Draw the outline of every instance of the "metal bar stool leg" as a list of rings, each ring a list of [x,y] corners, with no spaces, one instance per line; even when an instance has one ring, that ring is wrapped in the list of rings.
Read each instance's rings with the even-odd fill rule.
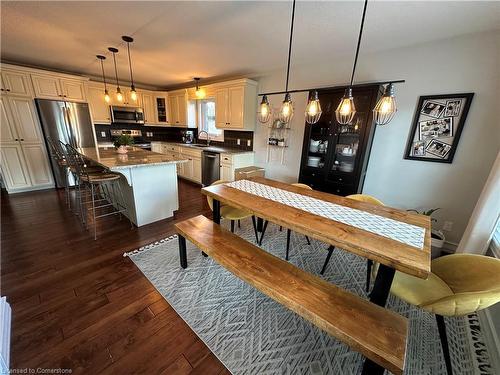
[[[96,214],[95,203],[94,188],[94,184],[91,183],[90,185],[91,189],[92,209],[93,220],[94,234],[94,240],[98,239],[97,238],[97,233]]]
[[[290,243],[291,229],[287,229],[287,233],[286,250],[286,256],[285,258],[288,262],[289,258],[289,249]]]

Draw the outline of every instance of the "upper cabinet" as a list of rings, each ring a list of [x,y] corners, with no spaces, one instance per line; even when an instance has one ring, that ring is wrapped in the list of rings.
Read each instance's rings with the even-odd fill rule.
[[[167,93],[162,93],[155,95],[154,99],[155,103],[154,102],[155,110],[155,123],[159,125],[169,125],[168,105],[167,104],[168,99],[167,98]]]
[[[170,125],[180,127],[187,127],[187,93],[185,89],[173,91],[168,93],[168,102],[170,109]]]
[[[84,80],[80,80],[67,78],[62,78],[58,76],[46,74],[31,74],[35,97],[39,98],[68,100],[75,101],[86,101],[85,85]]]
[[[111,122],[110,109],[110,105],[105,101],[104,92],[104,87],[102,84],[90,82],[87,87],[87,97],[92,119],[94,123],[101,123],[108,124]]]
[[[145,124],[155,124],[155,111],[154,98],[152,93],[148,92],[143,92],[142,95],[142,100],[143,106],[142,106],[144,113],[144,120]]]
[[[22,96],[32,96],[32,87],[29,74],[12,70],[2,69],[1,76],[1,85],[0,89],[3,94],[10,94]]]
[[[242,130],[254,130],[256,118],[257,88],[257,82],[244,79],[242,80],[232,81],[217,85],[215,89],[216,128]]]

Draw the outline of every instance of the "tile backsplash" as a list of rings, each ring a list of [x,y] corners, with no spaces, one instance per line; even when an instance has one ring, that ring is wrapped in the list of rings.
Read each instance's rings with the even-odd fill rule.
[[[143,139],[149,141],[182,142],[182,131],[187,130],[193,130],[195,138],[197,138],[198,128],[191,128],[161,127],[140,125],[128,124],[95,124],[96,138],[98,143],[107,142],[111,142],[112,138],[110,132],[112,130],[120,129],[135,130],[141,130]],[[224,130],[224,142],[212,141],[213,144],[231,148],[249,151],[253,150],[253,131],[244,131]]]

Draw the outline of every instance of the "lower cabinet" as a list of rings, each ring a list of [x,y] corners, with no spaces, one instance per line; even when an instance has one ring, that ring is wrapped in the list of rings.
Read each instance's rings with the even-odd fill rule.
[[[1,159],[1,168],[3,179],[8,191],[22,189],[27,189],[31,186],[31,182],[28,169],[22,153],[21,145],[0,145]]]
[[[244,152],[242,153],[237,153],[231,154],[225,153],[221,153],[220,156],[221,165],[220,170],[220,179],[226,181],[235,181],[235,170],[241,168],[252,166],[254,163],[254,152]]]
[[[178,176],[200,184],[201,184],[202,172],[201,161],[202,151],[187,147],[183,147],[175,144],[160,142],[151,142],[151,151],[170,155],[175,158],[180,157],[188,160],[186,162],[177,164],[177,172]]]

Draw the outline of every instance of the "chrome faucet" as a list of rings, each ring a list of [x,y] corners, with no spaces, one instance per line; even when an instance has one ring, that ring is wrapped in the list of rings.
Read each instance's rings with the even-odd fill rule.
[[[207,141],[206,142],[208,147],[210,145],[210,141],[209,134],[208,132],[203,130],[204,131],[199,132],[198,134],[198,138],[199,140],[199,135],[200,137],[201,133],[205,133],[207,137]]]

